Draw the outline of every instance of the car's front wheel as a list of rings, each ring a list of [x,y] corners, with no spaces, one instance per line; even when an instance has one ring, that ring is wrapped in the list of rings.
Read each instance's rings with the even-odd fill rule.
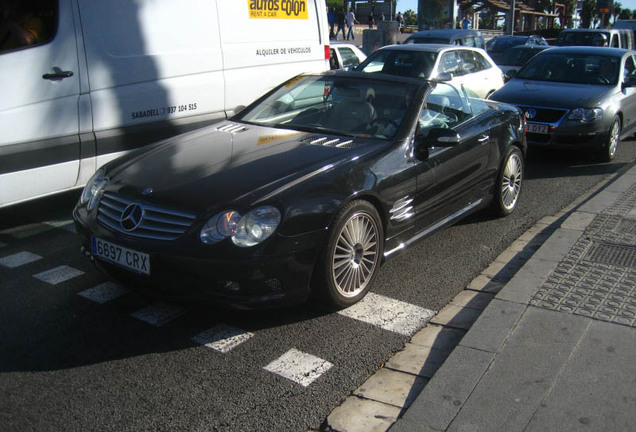
[[[380,266],[383,249],[383,227],[377,211],[368,201],[357,200],[348,203],[338,212],[329,233],[327,243],[317,264],[312,285],[312,289],[323,305],[331,309],[340,309],[353,305],[365,296],[374,279]]]
[[[502,162],[495,187],[495,196],[492,204],[492,208],[496,215],[502,216],[506,216],[512,213],[516,208],[520,194],[524,173],[524,165],[523,154],[517,146],[513,146],[508,149]]]
[[[614,119],[611,126],[609,131],[608,136],[604,145],[600,151],[599,157],[600,161],[605,162],[609,162],[613,160],[615,156],[618,146],[620,140],[621,130],[621,118],[617,115]]]

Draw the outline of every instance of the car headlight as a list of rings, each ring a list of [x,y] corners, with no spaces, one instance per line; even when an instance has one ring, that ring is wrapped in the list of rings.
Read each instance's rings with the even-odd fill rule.
[[[578,108],[573,110],[572,110],[568,116],[568,119],[571,120],[583,122],[590,122],[602,118],[603,114],[603,108]]]
[[[263,206],[252,210],[245,215],[241,215],[237,211],[229,210],[219,213],[209,219],[200,231],[200,239],[205,244],[212,244],[217,243],[228,237],[231,238],[234,244],[240,247],[248,247],[253,246],[263,241],[273,234],[280,222],[281,218],[280,212],[277,208],[270,206]]]
[[[108,183],[108,179],[105,175],[104,170],[100,169],[93,175],[87,183],[81,195],[80,200],[81,205],[85,205],[89,211],[96,207],[102,194]]]

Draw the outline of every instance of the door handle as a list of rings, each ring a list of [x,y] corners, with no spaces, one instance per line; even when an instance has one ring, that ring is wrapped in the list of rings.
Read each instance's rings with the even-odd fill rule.
[[[483,135],[477,139],[479,143],[484,143],[488,141],[489,139],[489,135]]]
[[[62,71],[58,69],[60,68],[54,68],[55,72],[53,73],[47,73],[42,76],[43,79],[51,80],[58,79],[62,79],[72,77],[74,73],[71,71]]]

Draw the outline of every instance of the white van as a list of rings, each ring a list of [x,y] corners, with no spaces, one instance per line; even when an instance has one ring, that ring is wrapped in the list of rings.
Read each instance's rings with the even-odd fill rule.
[[[13,21],[11,26],[0,24],[0,207],[82,186],[99,166],[129,150],[231,116],[237,106],[247,104],[275,85],[299,73],[329,70],[330,55],[325,0],[20,0],[0,0],[4,22]]]

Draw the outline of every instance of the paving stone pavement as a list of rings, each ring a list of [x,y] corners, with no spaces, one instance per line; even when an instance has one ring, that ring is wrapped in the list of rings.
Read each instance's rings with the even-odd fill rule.
[[[619,175],[613,175],[553,217],[544,218],[518,239],[441,311],[374,375],[328,416],[322,430],[346,432],[368,431],[462,431],[619,430],[631,430],[636,418],[636,311],[636,167]]]

